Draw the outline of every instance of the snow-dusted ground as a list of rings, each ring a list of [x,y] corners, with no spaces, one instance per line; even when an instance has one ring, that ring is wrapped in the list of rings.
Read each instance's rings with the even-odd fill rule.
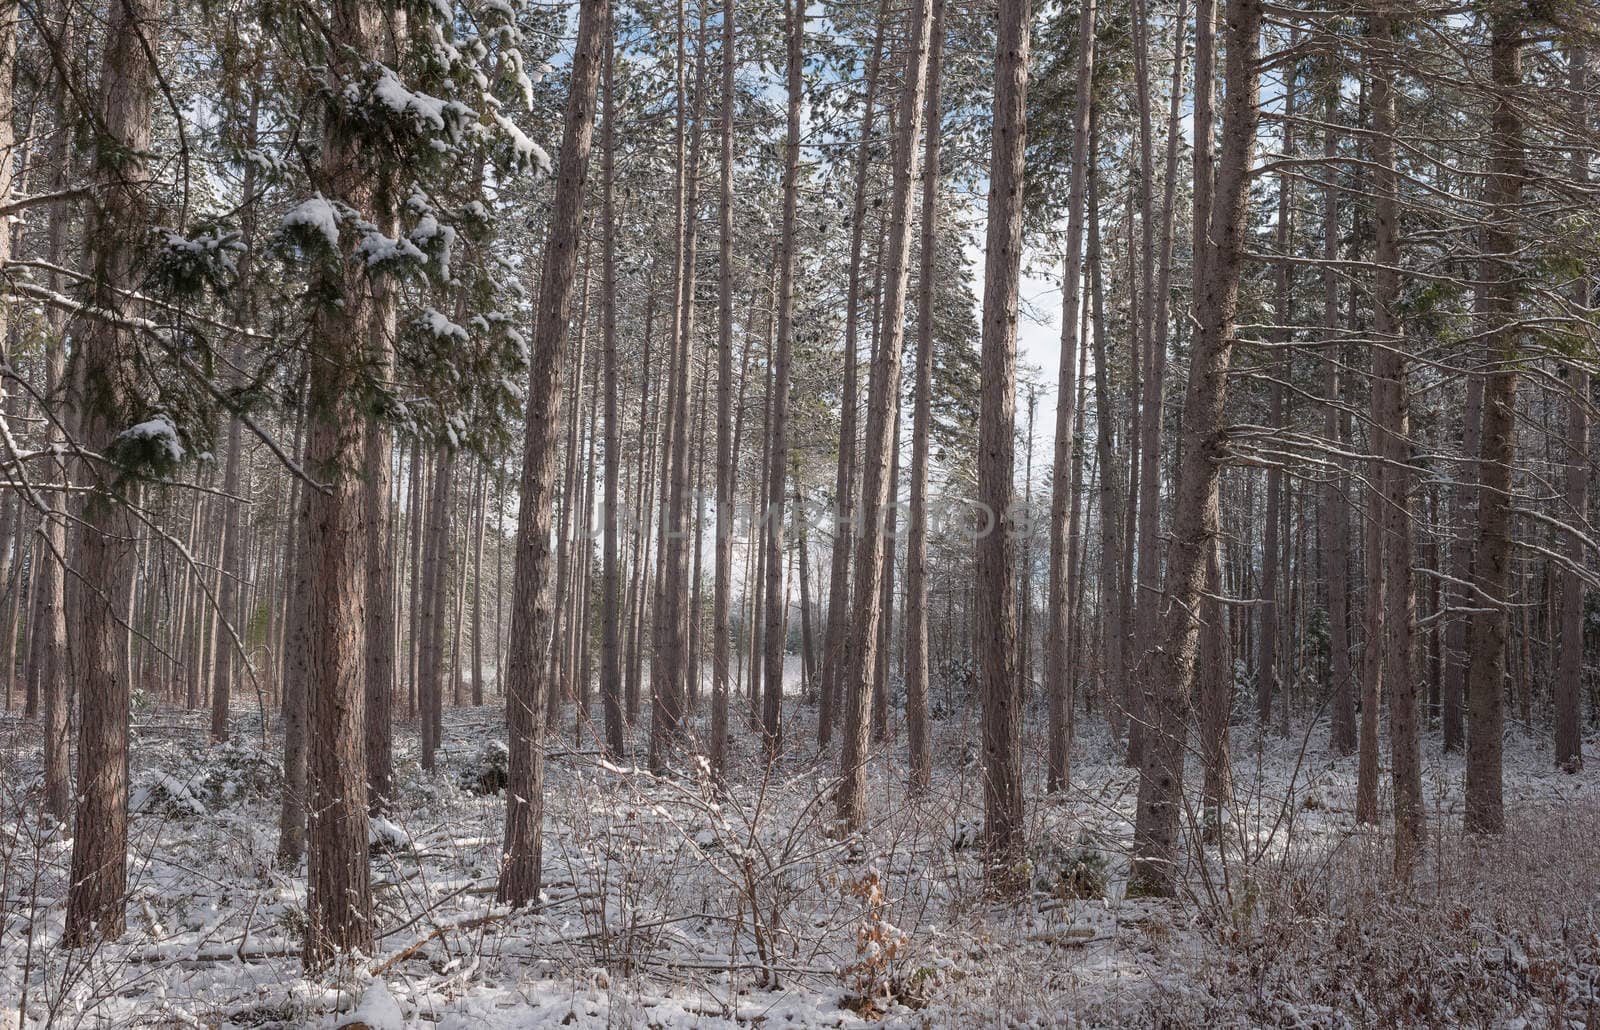
[[[935,723],[936,787],[925,800],[906,800],[903,740],[880,749],[872,765],[872,817],[865,832],[840,840],[829,829],[835,751],[818,758],[813,710],[795,704],[786,730],[787,752],[770,772],[760,763],[753,734],[741,733],[732,794],[718,799],[690,770],[668,780],[601,762],[591,739],[550,738],[544,847],[545,903],[539,913],[509,913],[493,901],[504,802],[459,787],[486,742],[503,735],[498,707],[446,711],[446,770],[427,778],[417,768],[415,732],[403,733],[397,811],[374,835],[379,952],[317,981],[304,978],[297,955],[305,873],[274,868],[277,803],[272,754],[248,723],[237,746],[207,747],[199,718],[172,711],[143,712],[133,759],[136,802],[127,935],[115,944],[77,955],[59,949],[69,841],[38,828],[36,731],[11,719],[0,724],[1,1027],[30,1026],[339,1027],[360,1013],[373,1028],[848,1026],[1582,1025],[1600,1018],[1600,798],[1593,771],[1569,777],[1551,769],[1548,746],[1513,730],[1507,753],[1507,806],[1512,825],[1504,841],[1482,844],[1460,836],[1461,762],[1427,743],[1430,853],[1411,888],[1392,887],[1386,834],[1353,826],[1354,760],[1328,757],[1322,727],[1284,741],[1237,722],[1232,739],[1238,802],[1219,849],[1190,833],[1189,895],[1173,903],[1122,899],[1136,782],[1093,717],[1074,748],[1074,788],[1062,798],[1042,796],[1040,713],[1030,712],[1028,757],[1032,892],[996,898],[986,886],[980,849],[981,789],[973,763],[976,711]]]

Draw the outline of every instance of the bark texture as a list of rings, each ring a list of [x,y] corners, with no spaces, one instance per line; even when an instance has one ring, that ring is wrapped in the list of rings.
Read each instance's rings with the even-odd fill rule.
[[[513,592],[513,611],[506,679],[508,732],[510,755],[505,844],[497,896],[501,902],[519,907],[532,903],[539,893],[543,804],[543,754],[539,747],[543,733],[542,678],[552,619],[547,587],[550,571],[550,531],[562,396],[560,382],[582,226],[587,166],[592,140],[598,79],[609,16],[609,0],[581,0],[553,207],[541,276],[530,369]]]

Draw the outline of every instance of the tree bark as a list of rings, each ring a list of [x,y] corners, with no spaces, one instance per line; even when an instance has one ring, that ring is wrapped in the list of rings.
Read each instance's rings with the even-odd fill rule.
[[[935,330],[935,269],[939,222],[939,202],[941,119],[941,76],[944,39],[944,0],[933,0],[925,127],[920,253],[917,301],[917,360],[914,398],[909,522],[906,560],[905,651],[906,719],[908,739],[909,785],[914,795],[926,792],[931,782],[931,747],[928,699],[929,679],[927,597],[927,504]]]
[[[900,471],[901,420],[897,395],[896,410],[891,435],[889,471],[883,540],[883,570],[880,587],[878,636],[873,673],[873,690],[871,744],[885,743],[889,735],[889,686],[892,658],[894,610],[895,542],[898,535],[898,502]]]
[[[1276,462],[1267,470],[1263,550],[1257,697],[1257,719],[1263,733],[1270,726],[1274,698],[1279,692],[1279,661],[1281,558],[1284,549],[1282,529],[1284,480],[1281,464]],[[1279,174],[1275,246],[1280,259],[1274,270],[1274,315],[1279,326],[1291,326],[1294,317],[1291,308],[1292,269],[1288,259],[1292,236],[1293,199],[1290,175],[1286,172]],[[1295,106],[1295,69],[1292,63],[1285,68],[1283,146],[1285,155],[1293,155]],[[1283,379],[1287,374],[1287,363],[1276,363],[1269,387],[1269,431],[1279,432],[1283,424]],[[1288,343],[1291,337],[1287,328],[1278,331],[1278,343]]]
[[[66,613],[68,601],[66,574],[69,506],[66,493],[52,490],[45,499],[49,509],[42,517],[40,540],[42,551],[38,567],[40,628],[36,636],[35,654],[45,717],[44,742],[45,811],[63,825],[71,814],[70,745],[72,695],[69,687]],[[47,314],[49,330],[44,344],[46,398],[55,419],[46,428],[45,440],[53,447],[64,444],[72,413],[66,401],[66,320],[63,312],[53,308]],[[60,191],[67,187],[70,160],[65,89],[60,91],[53,105],[57,131],[50,144],[50,189]],[[62,265],[71,211],[63,204],[50,211],[46,254],[51,265]],[[58,457],[46,466],[54,482],[69,483],[70,466]],[[58,32],[64,48],[71,37],[71,19],[63,14]],[[10,113],[0,97],[0,133],[9,131]],[[0,225],[1,249],[9,246],[9,229]],[[52,272],[48,281],[52,290],[60,290],[60,276]],[[0,341],[7,340],[4,316],[0,314]],[[0,198],[5,196],[9,187],[0,182]],[[10,45],[0,41],[0,55]],[[0,140],[0,154],[8,146]],[[9,30],[1,23],[0,36]]]
[[[885,279],[880,336],[869,380],[868,418],[862,452],[863,477],[859,529],[855,542],[856,551],[848,661],[843,689],[846,704],[841,755],[841,781],[836,796],[839,819],[850,830],[858,829],[865,820],[866,763],[871,719],[870,675],[874,664],[878,630],[884,513],[888,498],[891,425],[898,414],[898,388],[904,325],[902,314],[907,289],[913,192],[919,169],[918,145],[926,80],[931,0],[915,0],[910,10],[910,28],[905,54],[905,72],[894,142],[890,228],[884,255]]]
[[[1047,791],[1063,791],[1069,783],[1070,740],[1067,728],[1072,706],[1071,672],[1068,666],[1070,629],[1069,569],[1072,544],[1067,528],[1076,490],[1069,468],[1074,459],[1075,375],[1082,330],[1080,323],[1083,242],[1088,176],[1096,27],[1096,0],[1083,0],[1078,21],[1079,56],[1074,97],[1072,164],[1067,202],[1068,219],[1063,270],[1062,327],[1052,481],[1048,600],[1046,607],[1046,656],[1044,686],[1049,706]]]
[[[986,533],[980,528],[976,551],[978,639],[984,771],[985,844],[995,869],[1008,878],[1022,847],[1021,688],[1014,665],[1016,630],[1011,556],[1016,357],[1026,133],[1026,104],[1031,16],[1029,0],[1000,0],[996,44],[996,72],[984,284],[978,455],[980,512],[989,522]]]
[[[309,570],[306,619],[307,683],[307,761],[308,919],[302,959],[308,969],[318,969],[341,953],[372,950],[374,931],[369,878],[362,629],[365,589],[366,538],[363,530],[360,464],[364,455],[366,420],[358,391],[367,361],[374,306],[362,264],[350,261],[351,242],[346,242],[342,261],[321,271],[327,278],[317,296],[338,297],[338,303],[320,303],[313,311],[308,379],[306,465],[319,486],[306,490],[306,563]],[[372,166],[374,158],[335,116],[325,126],[319,175],[324,193],[359,211],[373,210]],[[352,0],[341,0],[333,9],[332,28],[343,44],[328,71],[335,91],[364,73],[361,61],[376,57],[380,30],[377,11]]]
[[[1516,366],[1520,356],[1518,221],[1524,179],[1523,124],[1514,96],[1522,81],[1522,20],[1509,4],[1492,11],[1489,65],[1494,94],[1489,140],[1489,167],[1484,199],[1488,209],[1482,233],[1483,331],[1491,365],[1484,379],[1481,444],[1479,449],[1478,532],[1474,563],[1475,611],[1471,625],[1472,643],[1467,685],[1468,733],[1464,826],[1470,833],[1497,834],[1503,831],[1502,772],[1508,612],[1512,589],[1511,556],[1512,464],[1515,450]]]
[[[396,675],[396,594],[394,542],[388,529],[393,508],[392,491],[393,435],[379,416],[368,415],[363,510],[367,545],[364,644],[365,713],[368,801],[371,814],[383,815],[393,792],[393,703]],[[394,350],[398,329],[398,283],[385,278],[374,283],[373,309],[368,348],[376,377],[385,382],[394,376]],[[383,232],[391,238],[399,238],[397,176],[385,175],[377,202]],[[395,14],[385,34],[392,42],[405,29],[400,15]]]
[[[683,78],[687,25],[682,0],[678,4],[678,127],[677,252],[672,350],[675,356],[670,440],[663,545],[655,621],[650,766],[661,772],[682,741],[688,670],[687,618],[690,482],[689,428],[692,422],[691,371],[693,352],[698,194],[698,171],[702,137],[700,116],[705,95],[706,49],[706,17],[702,0],[694,95],[694,132],[687,162],[683,160],[684,134],[688,125]]]
[[[1199,289],[1196,335],[1190,353],[1190,374],[1184,401],[1179,478],[1175,498],[1158,643],[1147,655],[1141,675],[1147,686],[1147,728],[1141,760],[1131,889],[1135,892],[1170,897],[1176,891],[1178,835],[1185,742],[1198,633],[1198,606],[1218,525],[1218,467],[1226,455],[1225,413],[1244,241],[1249,182],[1259,114],[1260,68],[1257,60],[1262,13],[1260,0],[1228,0],[1226,7],[1226,90],[1221,157]]]
[[[765,546],[764,661],[762,704],[763,753],[769,762],[774,761],[782,746],[782,706],[786,608],[783,589],[783,549],[785,484],[789,461],[789,396],[795,296],[797,211],[802,99],[802,55],[806,7],[801,0],[785,0],[785,20],[787,43],[787,116],[784,155],[783,202],[780,246],[776,344],[768,399],[771,415],[768,439],[767,477],[764,509],[760,514]]]
[[[73,672],[81,702],[75,823],[64,938],[70,947],[119,938],[125,926],[127,828],[129,683],[125,663],[126,584],[133,578],[135,553],[133,520],[123,498],[106,494],[89,497],[81,508],[75,565],[86,578],[74,591]],[[124,311],[128,304],[123,291],[136,290],[135,256],[148,229],[145,202],[148,175],[144,157],[150,146],[154,71],[143,48],[155,45],[158,11],[154,0],[126,0],[110,8],[97,102],[98,131],[89,181],[105,184],[90,208],[86,233],[87,263],[93,269],[94,304],[109,311]],[[129,329],[90,317],[77,337],[73,407],[82,446],[103,454],[123,427],[133,399],[134,339]],[[85,485],[98,485],[99,475],[83,466],[79,474]]]
[[[430,496],[423,564],[423,635],[418,687],[421,724],[421,768],[426,771],[433,771],[441,739],[446,649],[445,630],[452,592],[451,498],[453,491],[456,456],[448,443],[440,442],[436,448]]]
[[[1208,558],[1207,593],[1201,608],[1202,625],[1198,647],[1198,693],[1200,752],[1204,770],[1204,798],[1208,831],[1219,835],[1231,800],[1231,776],[1229,730],[1234,688],[1233,662],[1229,647],[1228,618],[1224,605],[1216,598],[1225,591],[1221,567],[1221,543],[1219,539]]]
[[[609,0],[581,0],[554,199],[541,278],[530,369],[513,592],[512,624],[506,683],[510,758],[504,855],[497,895],[500,902],[522,908],[538,898],[541,876],[540,834],[543,810],[543,755],[539,747],[544,730],[541,697],[542,650],[547,644],[552,615],[546,590],[549,576],[551,500],[557,454],[561,399],[560,379],[582,226],[586,173],[592,138],[599,67],[609,19]]]
[[[602,220],[603,228],[602,325],[605,374],[605,475],[603,511],[601,686],[607,754],[615,761],[621,761],[626,747],[621,655],[621,581],[618,533],[619,482],[622,473],[621,420],[618,409],[618,391],[615,254],[617,221],[613,193],[615,154],[613,94],[616,40],[608,9],[604,61],[603,96]]]
[[[818,728],[819,746],[827,747],[843,701],[840,695],[849,663],[850,627],[850,554],[856,527],[854,504],[857,469],[857,389],[859,356],[860,282],[868,204],[867,192],[873,152],[872,139],[885,33],[888,23],[888,0],[879,0],[874,36],[864,82],[865,96],[858,136],[851,221],[850,261],[846,295],[844,375],[840,420],[839,452],[835,488],[836,523],[831,555],[831,567]]]
[[[1368,30],[1376,44],[1371,59],[1372,158],[1375,226],[1373,401],[1374,428],[1381,469],[1378,476],[1383,600],[1381,637],[1368,639],[1367,647],[1382,644],[1382,683],[1387,695],[1395,826],[1394,871],[1401,880],[1408,879],[1425,835],[1419,747],[1419,687],[1415,662],[1415,593],[1412,578],[1413,540],[1410,461],[1408,382],[1403,325],[1399,316],[1399,264],[1398,185],[1395,166],[1394,36],[1386,10],[1381,9]]]
[[[1567,567],[1561,571],[1561,604],[1560,647],[1554,694],[1555,719],[1554,744],[1556,766],[1572,774],[1582,770],[1582,709],[1583,643],[1585,587],[1582,575],[1577,568]],[[1589,452],[1588,402],[1591,378],[1584,364],[1570,361],[1565,367],[1567,381],[1564,498],[1568,516],[1580,527],[1588,522]],[[1569,83],[1574,105],[1573,119],[1580,126],[1590,125],[1587,48],[1580,44],[1572,47],[1569,54]],[[1573,178],[1581,183],[1589,182],[1589,161],[1582,147],[1573,148]],[[1575,299],[1580,304],[1587,304],[1589,287],[1579,285]],[[1584,568],[1591,566],[1587,557],[1579,560]]]
[[[1330,748],[1340,756],[1355,753],[1357,742],[1349,637],[1349,519],[1344,492],[1349,488],[1344,461],[1337,453],[1347,449],[1343,429],[1339,348],[1333,347],[1324,362],[1324,411],[1323,434],[1333,455],[1329,458],[1333,468],[1321,490],[1321,543],[1322,573],[1326,586],[1331,658],[1330,727]],[[1340,325],[1338,252],[1339,234],[1338,189],[1331,185],[1323,189],[1323,235],[1325,267],[1323,274],[1323,325],[1329,336],[1336,339]],[[1324,156],[1329,177],[1334,174],[1337,146],[1338,90],[1330,85],[1325,102]]]
[[[1125,728],[1127,671],[1124,662],[1123,629],[1121,591],[1123,499],[1115,447],[1115,419],[1110,380],[1110,365],[1104,331],[1104,284],[1098,203],[1099,179],[1097,168],[1097,118],[1091,97],[1090,161],[1088,170],[1089,218],[1087,244],[1091,275],[1091,298],[1096,330],[1091,337],[1095,369],[1095,390],[1097,419],[1096,458],[1100,471],[1100,496],[1099,500],[1101,543],[1099,587],[1101,606],[1099,625],[1100,650],[1105,667],[1102,693],[1113,736],[1120,738]]]

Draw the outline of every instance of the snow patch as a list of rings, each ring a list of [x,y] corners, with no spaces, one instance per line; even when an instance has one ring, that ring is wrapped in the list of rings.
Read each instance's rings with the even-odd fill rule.
[[[320,234],[331,249],[337,249],[339,242],[339,213],[337,207],[319,193],[283,215],[282,226],[286,229],[297,227],[306,227]]]
[[[437,339],[455,339],[465,342],[470,338],[467,330],[452,321],[436,309],[426,308],[418,320],[418,326]]]
[[[364,993],[359,1004],[342,1025],[347,1026],[353,1023],[363,1024],[368,1030],[405,1030],[405,1019],[400,1006],[382,980],[374,980]]]
[[[150,419],[135,425],[119,433],[116,439],[117,443],[131,442],[135,443],[154,442],[163,447],[172,462],[181,462],[184,458],[185,452],[178,435],[175,425],[170,416],[164,413],[158,413]]]

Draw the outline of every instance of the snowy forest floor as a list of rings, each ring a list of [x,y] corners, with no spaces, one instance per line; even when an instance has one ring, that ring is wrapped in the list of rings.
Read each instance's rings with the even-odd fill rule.
[[[872,767],[871,825],[841,842],[828,833],[836,750],[818,757],[813,709],[796,705],[787,727],[788,750],[770,774],[759,760],[755,734],[741,734],[731,795],[719,801],[690,774],[664,780],[602,763],[591,740],[549,739],[541,912],[510,913],[493,903],[504,799],[469,791],[487,741],[504,739],[499,706],[445,712],[445,768],[421,774],[414,725],[401,730],[394,825],[375,824],[373,872],[379,955],[313,982],[297,960],[305,874],[276,869],[277,747],[248,722],[233,745],[208,746],[198,717],[166,708],[140,711],[135,746],[128,933],[89,954],[60,950],[69,841],[38,826],[38,729],[11,717],[0,723],[0,921],[0,1029],[24,1026],[335,1027],[358,1005],[373,1029],[623,1026],[1587,1026],[1600,1019],[1600,799],[1593,772],[1571,777],[1553,770],[1547,744],[1513,728],[1506,752],[1507,835],[1487,844],[1460,833],[1462,762],[1427,741],[1424,765],[1431,833],[1426,861],[1410,888],[1392,885],[1388,833],[1354,826],[1355,759],[1327,755],[1324,726],[1264,739],[1243,719],[1233,730],[1236,803],[1219,847],[1190,832],[1186,896],[1170,903],[1122,898],[1137,781],[1095,717],[1081,722],[1070,793],[1044,796],[1042,712],[1029,712],[1028,805],[1032,892],[998,899],[984,888],[975,711],[934,723],[935,785],[929,798],[906,800],[902,741],[880,749]]]

